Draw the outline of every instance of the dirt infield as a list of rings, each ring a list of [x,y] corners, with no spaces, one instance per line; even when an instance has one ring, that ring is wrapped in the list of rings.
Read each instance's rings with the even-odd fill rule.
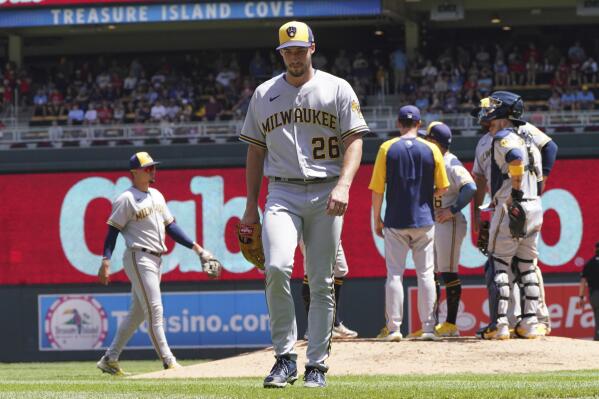
[[[348,341],[334,341],[329,363],[331,375],[352,375],[474,373],[541,372],[546,371],[593,369],[599,369],[599,342],[558,337],[548,337],[532,340],[513,339],[508,341],[484,341],[469,337],[461,337],[432,342],[426,342],[405,340],[398,343],[381,342],[371,339],[363,339]],[[136,376],[131,378],[202,378],[225,377],[264,377],[270,369],[274,361],[272,349],[270,348],[233,357],[189,366],[180,369],[156,372]],[[299,370],[301,374],[305,358],[306,342],[300,341],[297,346]]]

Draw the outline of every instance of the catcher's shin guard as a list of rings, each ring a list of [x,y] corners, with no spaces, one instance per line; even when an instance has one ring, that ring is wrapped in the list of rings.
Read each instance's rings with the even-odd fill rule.
[[[540,291],[539,286],[539,282],[536,273],[536,268],[534,264],[534,260],[528,260],[517,258],[518,266],[521,282],[523,286],[523,292],[524,296],[523,301],[522,318],[527,320],[528,323],[537,323],[537,311]]]
[[[492,256],[489,261],[494,267],[495,273],[493,277],[493,281],[497,293],[496,304],[493,305],[497,308],[496,321],[497,324],[506,325],[508,324],[507,313],[509,305],[510,295],[510,286],[508,270],[509,264],[501,259]]]
[[[542,273],[540,269],[537,264],[537,259],[535,259],[535,270],[537,278],[539,285],[539,299],[537,311],[537,316],[538,322],[544,324],[545,334],[542,335],[548,335],[551,331],[551,322],[548,308],[546,302],[546,298],[544,286],[544,281]]]

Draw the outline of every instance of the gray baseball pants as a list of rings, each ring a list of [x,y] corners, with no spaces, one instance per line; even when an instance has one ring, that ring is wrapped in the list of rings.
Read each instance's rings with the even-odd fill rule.
[[[307,366],[327,370],[325,363],[330,351],[330,344],[334,319],[334,290],[333,267],[340,239],[343,218],[339,216],[330,216],[325,213],[329,194],[336,185],[336,181],[308,184],[270,181],[268,188],[268,194],[263,223],[262,237],[265,255],[266,293],[270,318],[271,336],[276,356],[289,355],[293,360],[297,357],[294,347],[297,340],[297,327],[293,300],[290,287],[290,279],[294,262],[295,251],[302,236],[305,246],[306,269],[310,289],[309,336],[307,351]]]

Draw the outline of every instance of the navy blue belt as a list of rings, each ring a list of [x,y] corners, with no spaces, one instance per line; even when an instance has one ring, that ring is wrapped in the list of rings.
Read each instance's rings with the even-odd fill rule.
[[[162,255],[162,253],[157,252],[144,248],[140,248],[139,250],[146,253],[153,255],[157,257],[161,257]]]

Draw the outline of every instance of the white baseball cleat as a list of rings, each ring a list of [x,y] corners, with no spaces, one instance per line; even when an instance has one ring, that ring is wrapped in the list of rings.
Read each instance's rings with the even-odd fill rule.
[[[435,341],[439,340],[439,337],[433,332],[423,332],[420,336],[420,337],[415,338],[416,340],[429,341]]]
[[[349,339],[356,338],[359,334],[355,331],[350,329],[343,325],[341,322],[338,326],[334,326],[332,332],[332,338],[335,339]]]

